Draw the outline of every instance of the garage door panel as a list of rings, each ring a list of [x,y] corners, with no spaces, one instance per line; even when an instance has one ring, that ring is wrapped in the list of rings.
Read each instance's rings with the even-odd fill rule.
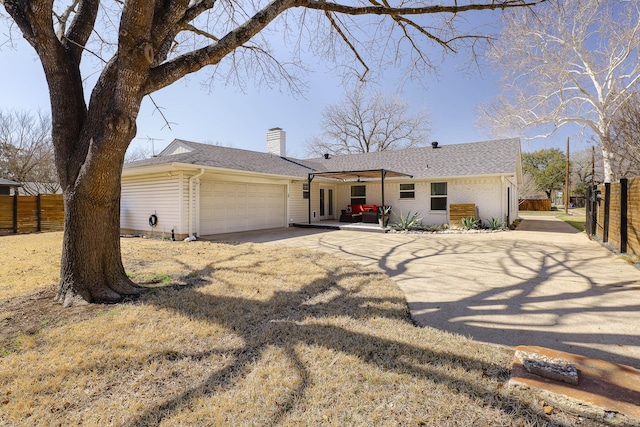
[[[285,185],[242,183],[214,182],[209,181],[201,183],[200,190],[200,234],[204,235],[282,227],[286,226],[286,191]]]

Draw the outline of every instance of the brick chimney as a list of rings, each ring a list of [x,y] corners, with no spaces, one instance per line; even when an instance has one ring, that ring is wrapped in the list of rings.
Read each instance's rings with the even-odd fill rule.
[[[267,135],[267,152],[283,157],[286,156],[286,132],[280,128],[276,127],[268,130]]]

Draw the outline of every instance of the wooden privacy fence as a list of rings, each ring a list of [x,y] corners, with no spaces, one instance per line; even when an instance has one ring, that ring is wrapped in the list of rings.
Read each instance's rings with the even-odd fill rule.
[[[53,195],[21,196],[0,195],[0,232],[5,233],[27,233],[43,231],[59,231],[63,229],[64,217],[64,204],[62,195],[57,194]]]
[[[618,182],[601,184],[597,188],[589,187],[587,195],[586,230],[589,236],[596,236],[601,240],[620,252],[640,255],[640,177],[622,179]]]
[[[519,210],[524,211],[551,211],[551,199],[523,199],[519,201]]]

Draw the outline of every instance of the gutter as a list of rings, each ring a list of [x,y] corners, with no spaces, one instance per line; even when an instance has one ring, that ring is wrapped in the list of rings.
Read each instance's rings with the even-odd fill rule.
[[[231,175],[261,177],[270,179],[291,180],[304,180],[307,175],[282,175],[264,172],[257,172],[246,170],[234,169],[194,164],[175,162],[167,163],[127,168],[123,169],[123,176],[131,176],[152,173],[162,173],[167,171],[186,170],[193,170],[196,168],[210,172],[220,172]]]
[[[505,212],[505,205],[506,207],[506,211],[509,212],[509,200],[505,201],[505,190],[507,190],[506,178],[502,174],[500,178],[501,182],[501,192],[500,190],[501,196],[501,216],[503,221],[506,216],[507,220],[507,224],[509,220],[508,216],[508,213]]]
[[[197,201],[199,198],[199,193],[194,194],[194,186],[197,180],[205,173],[205,169],[201,168],[199,173],[189,178],[189,200],[188,207],[189,205],[188,220],[188,232],[189,236],[187,239],[191,241],[197,240],[193,233],[193,226],[192,221],[193,215],[195,211],[194,204],[197,208]]]

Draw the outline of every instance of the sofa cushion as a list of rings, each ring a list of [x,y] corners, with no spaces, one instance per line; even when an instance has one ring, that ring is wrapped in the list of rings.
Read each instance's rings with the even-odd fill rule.
[[[354,214],[365,212],[377,212],[377,205],[371,204],[353,204],[347,206],[347,213],[356,213]]]

